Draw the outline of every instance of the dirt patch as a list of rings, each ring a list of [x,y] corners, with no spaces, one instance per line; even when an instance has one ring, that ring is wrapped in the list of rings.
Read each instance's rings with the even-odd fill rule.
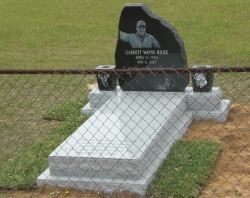
[[[249,116],[250,108],[250,103],[242,105],[238,104],[233,104],[229,113],[229,117],[225,123],[219,123],[211,121],[201,121],[195,120],[190,126],[183,139],[190,140],[211,140],[221,142],[223,146],[223,148],[214,167],[214,170],[207,183],[200,198],[213,197],[250,197],[250,114]],[[71,198],[75,197],[90,198],[141,198],[137,195],[129,192],[116,193],[111,195],[98,191],[82,191],[71,189],[47,186],[43,186],[34,191],[13,191],[9,192],[10,197],[45,197],[43,198],[52,197],[56,197],[60,198],[65,197]]]
[[[96,83],[92,84],[87,84],[87,88],[92,91],[93,90],[99,85]]]
[[[92,191],[86,190],[83,191],[77,190],[70,188],[63,188],[45,185],[43,185],[43,186],[32,192],[28,191],[16,191],[12,194],[11,198],[17,197],[28,198],[32,197],[55,198],[77,198],[75,197],[82,198],[142,198],[142,197],[136,194],[129,192],[122,192],[111,194],[106,194],[100,191],[96,190]]]
[[[200,196],[201,198],[210,197],[250,197],[250,127],[250,103],[244,104],[246,105],[233,104],[229,113],[229,117],[225,123],[218,123],[211,121],[195,121],[192,123],[184,137],[184,139],[191,140],[214,140],[222,143],[223,147],[222,151],[219,156],[215,165],[213,172],[208,181],[207,184],[203,190],[203,194]]]

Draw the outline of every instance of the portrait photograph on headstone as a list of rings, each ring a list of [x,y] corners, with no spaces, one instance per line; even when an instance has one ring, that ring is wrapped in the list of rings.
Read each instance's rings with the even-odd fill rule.
[[[120,31],[119,32],[119,36],[122,41],[130,43],[131,47],[134,48],[160,48],[160,44],[159,43],[155,38],[155,37],[147,33],[146,32],[146,25],[145,21],[141,20],[139,20],[136,24],[136,33],[127,33]]]

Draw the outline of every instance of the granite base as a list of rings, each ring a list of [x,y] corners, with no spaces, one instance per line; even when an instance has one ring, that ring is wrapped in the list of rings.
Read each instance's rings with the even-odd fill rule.
[[[158,168],[164,160],[175,142],[182,138],[193,118],[193,112],[186,109],[186,93],[146,92],[122,92],[120,91],[109,100],[99,109],[79,128],[56,149],[49,156],[49,167],[37,180],[38,187],[43,184],[55,185],[63,187],[70,187],[82,190],[87,189],[91,190],[96,189],[109,193],[117,191],[128,190],[143,195],[146,191],[148,185],[153,178]]]

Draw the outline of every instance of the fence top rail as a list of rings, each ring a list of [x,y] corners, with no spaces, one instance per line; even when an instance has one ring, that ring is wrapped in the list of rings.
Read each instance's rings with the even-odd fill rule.
[[[43,70],[37,69],[4,69],[0,70],[0,74],[104,74],[102,73],[109,74],[120,74],[118,75],[127,74],[149,74],[170,73],[189,73],[206,72],[204,73],[213,72],[219,73],[224,72],[250,72],[250,66],[246,66],[248,67],[229,67],[207,68],[148,68],[144,69],[140,68],[130,69],[93,69],[95,70],[87,69],[82,70],[78,69],[47,69]]]

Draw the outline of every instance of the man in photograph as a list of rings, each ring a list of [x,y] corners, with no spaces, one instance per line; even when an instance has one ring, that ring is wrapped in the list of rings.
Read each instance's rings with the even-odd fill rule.
[[[126,32],[119,31],[120,39],[125,42],[129,42],[132,48],[160,48],[160,44],[159,43],[155,38],[155,37],[151,35],[146,33],[146,24],[143,20],[139,20],[136,25],[136,33],[124,33]]]

